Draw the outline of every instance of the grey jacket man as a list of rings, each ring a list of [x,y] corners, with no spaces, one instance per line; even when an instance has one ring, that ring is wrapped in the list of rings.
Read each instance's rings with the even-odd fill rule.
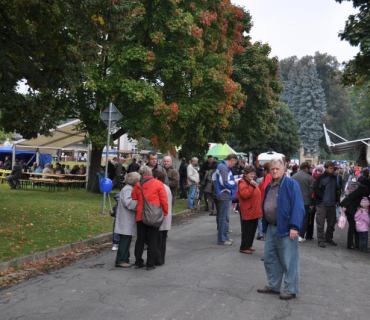
[[[295,174],[292,178],[298,182],[303,198],[304,205],[307,206],[311,205],[311,202],[313,190],[314,180],[311,174],[308,173],[303,170],[300,170],[299,172]]]

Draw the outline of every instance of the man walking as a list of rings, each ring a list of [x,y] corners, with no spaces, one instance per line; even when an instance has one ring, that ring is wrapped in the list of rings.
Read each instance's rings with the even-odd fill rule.
[[[188,198],[188,207],[189,209],[194,210],[195,200],[197,187],[199,184],[200,180],[198,170],[197,171],[198,158],[194,157],[193,157],[190,164],[187,167],[187,181],[188,183],[190,188]]]
[[[233,240],[228,238],[229,220],[231,204],[231,201],[235,199],[237,189],[237,185],[233,175],[231,169],[238,162],[238,158],[235,154],[231,154],[217,166],[216,175],[216,187],[218,203],[218,230],[217,243],[220,245],[232,245]]]
[[[177,190],[179,186],[179,182],[180,178],[179,173],[177,170],[172,167],[172,158],[169,156],[165,156],[163,159],[163,166],[167,174],[169,182],[169,187],[171,191],[172,195],[172,206],[176,205],[175,204],[175,201]]]
[[[301,227],[305,211],[301,192],[298,183],[294,180],[285,176],[284,162],[280,159],[273,159],[270,163],[270,172],[273,179],[266,189],[263,205],[263,232],[266,233],[264,260],[265,269],[268,281],[268,285],[263,288],[256,290],[260,293],[271,294],[281,294],[279,299],[287,300],[295,298],[299,288],[299,260],[298,233]],[[284,292],[280,293],[280,290],[283,277],[284,277]]]
[[[336,176],[334,174],[334,165],[331,161],[327,161],[324,166],[325,168],[325,172],[317,178],[314,184],[314,190],[316,202],[318,204],[316,207],[316,220],[317,228],[318,246],[324,248],[326,247],[325,242],[335,246],[338,244],[333,240],[334,227],[336,222],[336,210],[335,206],[339,204],[340,198],[340,188],[338,184]],[[325,219],[327,222],[327,227],[326,232],[324,232],[325,226]]]
[[[314,180],[310,171],[311,168],[309,162],[303,162],[300,166],[300,171],[293,176],[292,179],[298,182],[302,195],[305,208],[305,215],[303,221],[302,227],[299,234],[299,242],[305,242],[305,235],[307,230],[309,218],[311,210],[310,209],[312,198]]]

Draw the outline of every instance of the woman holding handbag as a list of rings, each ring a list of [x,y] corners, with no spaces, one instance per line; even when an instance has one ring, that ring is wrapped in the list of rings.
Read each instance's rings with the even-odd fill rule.
[[[146,267],[147,270],[153,270],[157,252],[157,241],[159,229],[162,222],[157,226],[149,225],[147,221],[144,219],[153,208],[162,209],[164,218],[168,215],[168,205],[167,194],[162,182],[153,178],[152,171],[148,166],[142,166],[139,170],[139,174],[141,174],[141,180],[136,184],[132,193],[132,200],[138,200],[136,221],[137,227],[137,239],[135,247],[135,256],[136,260],[135,265],[135,269],[140,269],[145,267],[144,261],[142,258],[145,242],[148,245]]]
[[[237,198],[239,201],[241,215],[242,221],[242,239],[240,248],[240,252],[246,254],[252,254],[255,250],[252,246],[258,223],[258,219],[262,217],[261,198],[261,193],[256,183],[253,179],[256,171],[253,165],[246,165],[244,171],[243,178],[239,182],[238,187]]]

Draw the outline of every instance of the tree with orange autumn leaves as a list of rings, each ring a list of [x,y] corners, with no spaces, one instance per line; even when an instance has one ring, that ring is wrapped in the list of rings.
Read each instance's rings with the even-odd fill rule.
[[[208,141],[225,141],[232,136],[231,124],[240,123],[240,115],[245,114],[248,98],[241,86],[233,77],[234,57],[241,55],[250,44],[245,35],[251,28],[250,14],[231,4],[230,0],[134,0],[122,1],[84,0],[73,2],[58,0],[51,2],[27,2],[29,11],[17,10],[17,3],[8,0],[3,2],[0,9],[9,14],[9,19],[0,22],[14,29],[18,42],[22,42],[22,36],[33,39],[29,49],[24,54],[26,59],[37,60],[40,71],[40,78],[31,77],[39,73],[8,72],[16,77],[10,81],[9,88],[24,77],[32,89],[28,95],[22,97],[18,95],[19,108],[0,100],[0,121],[8,131],[16,131],[30,138],[55,126],[57,119],[78,118],[82,120],[80,129],[84,131],[93,148],[89,176],[93,179],[100,168],[101,156],[105,141],[106,127],[98,117],[111,100],[124,116],[118,124],[119,130],[111,136],[114,140],[127,131],[133,138],[146,137],[160,150],[173,150],[175,146],[183,145],[183,150],[191,150],[193,154],[201,154],[207,147]],[[38,43],[41,32],[53,34],[63,33],[63,37],[57,41],[45,36]],[[47,20],[49,12],[53,19],[48,25],[49,29],[41,30],[36,27],[46,25],[38,23],[38,19]],[[47,77],[52,77],[53,72],[59,72],[61,81],[47,81]],[[53,61],[41,57],[48,57],[48,50],[53,52]],[[19,60],[23,52],[19,51],[13,61]],[[25,27],[20,21],[28,21],[30,25]],[[39,44],[43,50],[32,51]],[[43,124],[39,131],[37,123]],[[51,70],[49,75],[44,70]],[[39,14],[41,7],[43,14]]]

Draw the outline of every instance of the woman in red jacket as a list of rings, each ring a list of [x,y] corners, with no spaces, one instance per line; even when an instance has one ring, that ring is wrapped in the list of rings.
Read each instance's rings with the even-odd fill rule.
[[[253,179],[255,175],[255,169],[253,165],[249,165],[244,168],[244,173],[243,178],[239,181],[238,188],[237,197],[239,201],[242,220],[242,239],[240,249],[240,253],[251,254],[256,250],[252,246],[257,227],[258,222],[258,218],[262,218],[261,201],[261,193],[256,183]]]
[[[161,206],[165,217],[168,215],[168,203],[167,194],[162,182],[156,179],[152,175],[152,171],[148,166],[144,166],[139,169],[139,173],[141,174],[141,181],[136,184],[132,192],[132,200],[138,200],[136,221],[137,225],[137,238],[135,246],[135,256],[136,260],[135,264],[135,268],[138,269],[145,267],[144,261],[142,258],[145,242],[148,246],[146,266],[147,270],[155,269],[154,263],[156,258],[157,250],[157,241],[159,229],[145,224],[142,221],[142,215],[144,199],[143,198],[142,191],[145,197],[148,202],[154,205]]]

